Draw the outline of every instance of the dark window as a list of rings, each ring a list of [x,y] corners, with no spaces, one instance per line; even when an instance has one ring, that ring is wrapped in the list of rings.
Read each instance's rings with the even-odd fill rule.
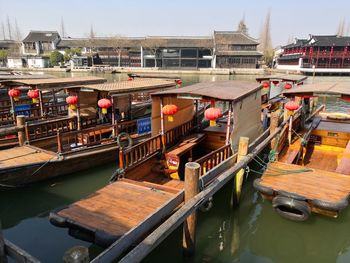
[[[163,55],[163,57],[170,57],[168,58],[172,57],[171,58],[175,57],[179,57],[180,55],[179,49],[163,49],[162,53]]]
[[[211,50],[209,49],[199,49],[198,52],[198,56],[199,58],[203,58],[203,56],[211,56],[212,54],[211,55]]]
[[[166,67],[179,67],[179,60],[177,59],[163,59],[163,66]]]
[[[181,57],[186,58],[196,58],[197,56],[197,49],[181,49]]]
[[[181,67],[197,67],[197,61],[193,59],[186,59],[181,60]]]
[[[198,67],[201,68],[210,68],[211,66],[211,60],[199,60],[198,63]]]

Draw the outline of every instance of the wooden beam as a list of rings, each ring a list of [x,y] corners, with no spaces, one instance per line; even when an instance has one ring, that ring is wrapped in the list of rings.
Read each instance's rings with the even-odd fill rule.
[[[40,263],[40,261],[25,251],[14,244],[7,240],[5,240],[6,250],[7,253],[9,257],[15,260],[16,262],[21,263]]]

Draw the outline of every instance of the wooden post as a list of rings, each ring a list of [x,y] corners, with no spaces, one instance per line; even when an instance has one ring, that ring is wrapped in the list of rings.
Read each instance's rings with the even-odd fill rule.
[[[199,193],[199,179],[200,165],[194,162],[190,162],[185,164],[185,184],[184,189],[185,193],[184,196],[184,200],[185,204],[195,196]],[[197,220],[196,212],[193,212],[185,221],[183,227],[183,244],[184,254],[187,256],[193,256],[195,248],[196,232],[196,218]]]
[[[270,118],[270,134],[271,134],[277,129],[279,121],[279,114],[276,112],[272,112]],[[271,140],[271,149],[273,149],[274,150],[276,146],[276,142],[277,142],[276,138],[275,138]]]
[[[162,110],[163,108],[163,100],[161,96],[160,101],[160,113],[161,129],[161,141],[163,154],[165,152],[165,148],[166,144],[165,140],[165,136],[164,119],[164,115]]]
[[[232,204],[237,203],[239,203],[243,183],[244,175],[244,169],[242,169],[236,174],[235,179],[235,200],[232,200]],[[237,163],[241,161],[248,153],[249,142],[249,138],[247,137],[240,137],[238,151],[237,159]]]
[[[24,128],[25,122],[25,116],[23,115],[18,115],[17,117],[16,115],[16,120],[17,128],[19,128],[18,133],[18,138],[19,146],[23,146],[25,142],[26,139],[25,140],[25,136],[26,138]]]
[[[59,130],[57,130],[57,141],[58,153],[62,153],[62,138]]]
[[[40,91],[39,89],[39,99],[40,111],[41,117],[44,117],[43,101],[42,93],[41,89]]]
[[[117,136],[118,133],[116,123],[115,112],[114,97],[115,96],[111,96],[112,110],[111,108],[112,113],[111,120],[113,127],[113,134],[111,135],[116,136]]]
[[[77,108],[77,130],[80,131],[81,129],[81,123],[80,108],[80,104],[78,99]]]
[[[6,263],[8,262],[7,259],[5,248],[5,241],[3,236],[2,229],[1,220],[0,222],[0,263]]]
[[[89,252],[88,248],[81,246],[75,246],[66,251],[63,258],[63,262],[66,263],[86,263],[90,262],[89,259]]]
[[[230,101],[229,106],[229,108],[227,120],[227,124],[226,135],[225,145],[228,145],[230,142],[229,143],[230,133],[231,120],[232,110],[232,104]]]

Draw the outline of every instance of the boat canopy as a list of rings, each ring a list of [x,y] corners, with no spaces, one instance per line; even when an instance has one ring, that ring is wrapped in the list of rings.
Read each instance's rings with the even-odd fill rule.
[[[280,81],[287,82],[300,83],[306,80],[307,78],[307,76],[299,75],[294,75],[286,74],[284,75],[268,75],[260,77],[258,77],[255,79],[259,82],[266,81]]]
[[[15,86],[26,86],[35,87],[38,89],[46,89],[64,87],[76,85],[83,85],[103,83],[107,81],[106,80],[105,78],[96,77],[92,76],[93,77],[81,77],[63,78],[33,79],[29,77],[25,79],[4,80],[0,82],[5,88]]]
[[[323,82],[325,83],[320,83],[308,84],[300,86],[296,89],[287,90],[282,93],[286,96],[337,96],[341,96],[350,97],[350,82]]]
[[[55,78],[55,77],[51,75],[45,74],[23,75],[18,75],[4,74],[0,74],[0,81],[9,80],[19,80],[36,79],[44,79]]]
[[[67,87],[67,90],[71,90],[73,89],[83,91],[98,91],[107,92],[109,96],[124,94],[129,94],[139,92],[145,92],[158,91],[163,88],[170,88],[176,86],[175,80],[155,79],[135,79],[131,81],[124,81],[108,83],[104,83],[91,85],[80,85]]]
[[[256,83],[252,82],[244,81],[228,80],[230,81],[221,81],[200,83],[185,87],[172,89],[152,94],[152,95],[161,97],[164,96],[175,96],[178,98],[186,99],[185,98],[196,100],[196,99],[228,101],[234,102],[239,101],[261,89],[261,87],[257,87]]]

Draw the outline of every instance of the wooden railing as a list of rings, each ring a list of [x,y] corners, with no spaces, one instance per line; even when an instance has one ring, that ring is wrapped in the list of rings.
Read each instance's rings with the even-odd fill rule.
[[[152,137],[136,145],[127,149],[123,150],[120,151],[119,158],[120,168],[125,170],[123,171],[125,171],[133,168],[142,162],[143,162],[154,156],[161,151],[162,148],[161,135],[157,135],[157,136]]]
[[[225,145],[214,151],[213,151],[197,160],[195,162],[199,163],[201,167],[200,170],[200,175],[204,174],[218,165],[225,160],[232,156],[231,145],[230,144],[226,145]]]
[[[56,119],[42,121],[38,122],[27,122],[25,126],[25,131],[27,140],[30,141],[56,135],[57,131],[63,132],[67,132],[78,129],[77,128],[77,122],[75,117],[68,117],[64,118]]]
[[[193,130],[194,126],[194,120],[191,120],[170,130],[165,133],[165,143],[166,147],[170,147],[174,145],[182,138],[186,136]]]
[[[105,143],[115,142],[116,137],[111,136],[116,125],[107,124],[96,127],[89,128],[82,131],[72,131],[62,134],[59,130],[57,133],[57,152],[61,153],[65,153],[73,151],[79,148],[85,148],[89,146],[92,146]]]
[[[129,134],[133,134],[137,133],[137,120],[133,120],[129,121],[119,122],[117,126],[118,128],[117,133],[124,132],[128,133]]]

